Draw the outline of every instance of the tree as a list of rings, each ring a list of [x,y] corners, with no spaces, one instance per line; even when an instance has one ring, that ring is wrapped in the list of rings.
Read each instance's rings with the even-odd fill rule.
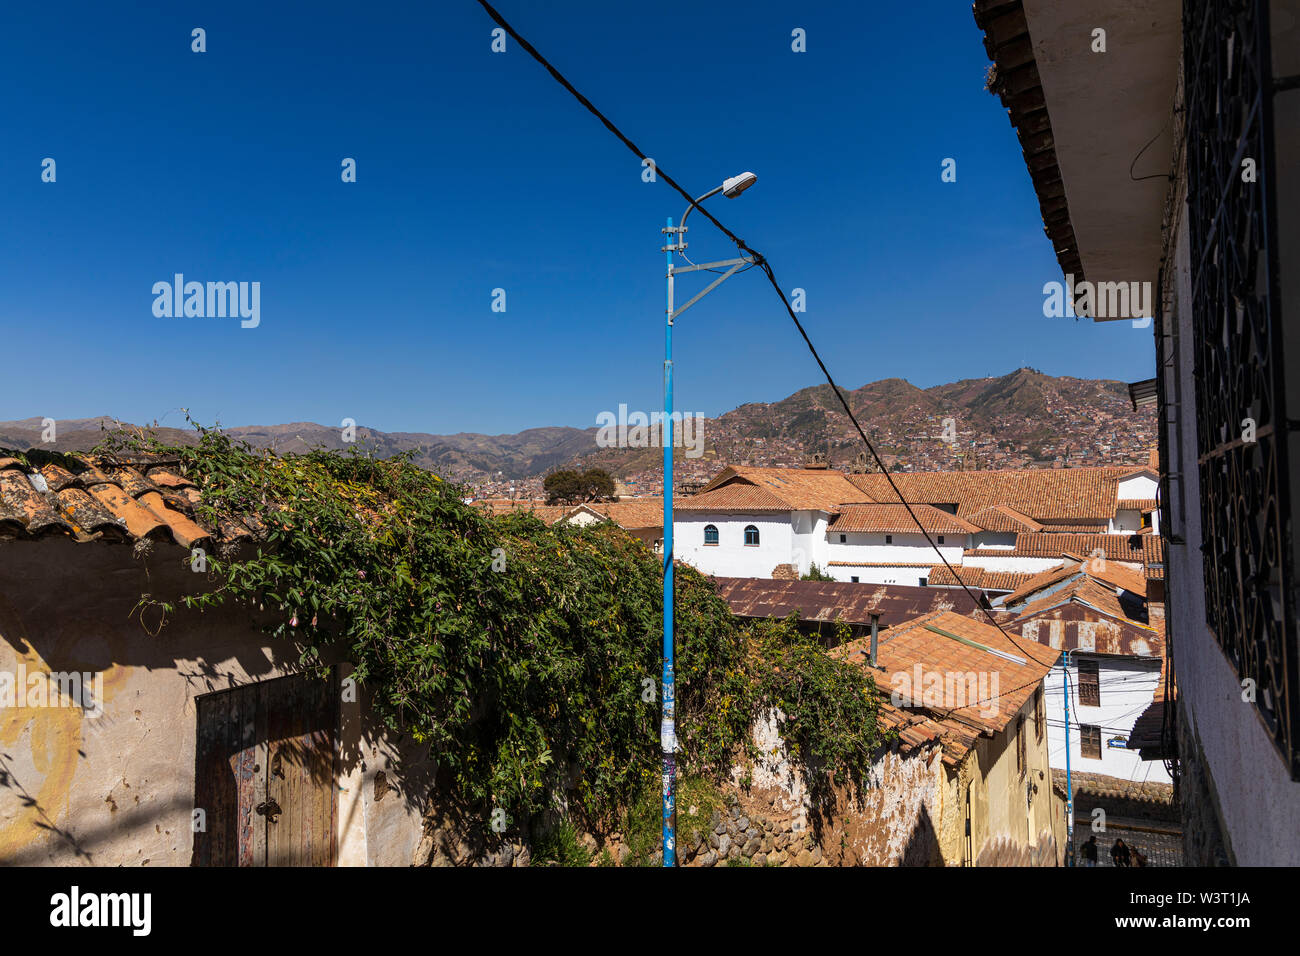
[[[615,492],[614,480],[605,470],[597,468],[590,468],[580,473],[570,469],[553,472],[545,478],[543,484],[549,504],[584,502],[612,498]]]
[[[548,504],[568,503],[578,499],[581,494],[581,476],[574,470],[560,470],[547,475],[543,482]]]
[[[615,484],[613,479],[604,469],[594,468],[589,468],[581,474],[581,487],[586,500],[609,499],[615,496]]]

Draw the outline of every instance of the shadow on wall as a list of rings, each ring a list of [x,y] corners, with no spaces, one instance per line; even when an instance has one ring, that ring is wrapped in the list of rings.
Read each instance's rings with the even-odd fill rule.
[[[141,594],[178,604],[181,596],[211,585],[186,567],[187,550],[150,541],[150,547],[45,539],[0,543],[0,669],[30,675],[93,674],[95,703],[104,712],[95,718],[69,700],[53,707],[25,700],[0,709],[0,863],[121,862],[133,845],[167,846],[156,863],[184,863],[174,850],[189,847],[189,835],[175,833],[195,807],[222,806],[247,796],[248,778],[239,779],[227,752],[225,766],[204,767],[197,749],[192,765],[188,754],[201,743],[203,701],[267,684],[301,671],[301,644],[269,637],[261,628],[275,617],[244,606],[221,606],[201,612],[176,607],[160,630],[157,610],[139,610]],[[264,749],[278,750],[282,774],[314,783],[337,798],[339,781],[360,768],[357,778],[379,799],[401,799],[416,816],[423,812],[431,768],[403,734],[387,732],[361,707],[360,730],[337,740],[338,684],[306,679],[317,687],[317,697],[303,703],[298,727],[274,708],[255,732]],[[237,741],[246,732],[228,714],[210,721],[209,733]],[[232,822],[209,815],[220,841],[234,840]],[[330,738],[329,766],[320,765],[319,745],[326,729]],[[305,847],[306,863],[319,848]]]
[[[917,820],[899,861],[899,866],[943,866],[943,859],[937,833],[926,806],[922,803]]]
[[[976,859],[976,866],[987,866],[1046,867],[1057,866],[1059,859],[1056,840],[1049,828],[1039,832],[1036,843],[1030,847],[1013,842],[1009,837],[1001,836],[987,842],[981,850]]]

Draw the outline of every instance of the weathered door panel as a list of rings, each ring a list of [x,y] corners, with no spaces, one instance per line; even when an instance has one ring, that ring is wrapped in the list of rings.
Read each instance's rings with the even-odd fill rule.
[[[195,834],[193,861],[196,865],[235,866],[331,865],[335,862],[337,809],[335,747],[338,710],[335,682],[292,676],[198,697],[198,747],[196,757],[196,805],[207,813],[207,831]]]

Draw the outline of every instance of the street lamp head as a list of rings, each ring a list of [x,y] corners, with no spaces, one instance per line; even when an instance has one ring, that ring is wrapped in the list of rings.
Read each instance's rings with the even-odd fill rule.
[[[748,171],[725,180],[722,187],[723,194],[728,198],[735,198],[757,182],[756,174]]]

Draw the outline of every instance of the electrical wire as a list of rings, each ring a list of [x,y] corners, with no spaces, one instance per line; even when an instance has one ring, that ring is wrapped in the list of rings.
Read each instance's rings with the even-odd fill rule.
[[[762,268],[826,379],[889,485],[942,563],[960,584],[967,595],[1007,640],[1027,657],[1040,666],[1049,668],[1053,665],[1034,656],[1006,631],[987,608],[983,607],[939,549],[903,495],[858,421],[815,347],[776,278],[773,268],[763,255],[751,247],[703,207],[656,162],[656,174],[725,235],[744,253],[752,257],[755,265]],[[517,32],[487,0],[477,0],[490,17],[621,142],[643,162],[649,157],[562,75],[536,48]]]

